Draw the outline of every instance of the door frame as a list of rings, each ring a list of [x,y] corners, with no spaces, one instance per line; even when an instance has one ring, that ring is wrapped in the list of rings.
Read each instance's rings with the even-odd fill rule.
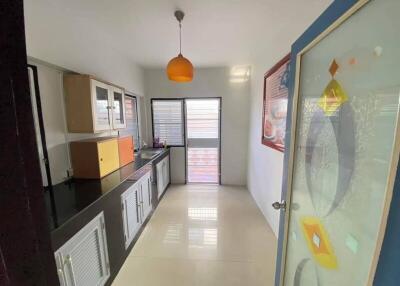
[[[183,126],[184,130],[183,131],[184,141],[183,145],[168,145],[174,148],[178,147],[184,148],[185,160],[184,165],[185,163],[185,184],[188,184],[187,175],[188,177],[187,164],[187,148],[186,139],[187,135],[186,118],[186,99],[219,99],[219,130],[219,180],[218,184],[221,185],[222,179],[221,180],[222,172],[222,114],[222,97],[180,97],[162,98],[156,97],[150,99],[151,122],[152,138],[150,139],[154,140],[154,122],[153,101],[156,100],[156,101],[163,100],[174,100],[174,101],[178,100],[182,101],[182,108]],[[170,166],[171,164],[171,158],[170,160]],[[171,171],[170,174],[171,177]]]
[[[185,130],[184,134],[185,138],[184,137],[185,151],[185,183],[187,184],[191,184],[191,183],[188,182],[188,164],[187,153],[188,149],[187,142],[187,125],[186,118],[187,120],[186,107],[186,100],[200,100],[215,99],[219,100],[219,127],[218,134],[219,138],[218,142],[219,146],[219,156],[218,160],[219,167],[218,172],[218,185],[221,185],[222,167],[222,137],[221,139],[222,131],[222,97],[186,97],[183,99],[184,107],[184,124]],[[211,185],[215,183],[200,183],[205,185],[209,184]],[[193,183],[193,184],[197,184],[198,183]]]
[[[369,0],[349,0],[347,1],[334,1],[322,14],[304,33],[292,46],[290,63],[291,67],[290,72],[289,94],[288,107],[287,124],[285,144],[287,147],[284,154],[284,169],[281,195],[281,199],[286,201],[288,211],[290,206],[292,191],[293,164],[294,158],[294,149],[296,138],[297,112],[299,92],[299,82],[300,64],[301,56],[354,14],[371,1]],[[392,160],[390,163],[390,171],[388,175],[388,182],[386,188],[386,195],[378,238],[376,244],[375,253],[369,273],[368,286],[373,284],[376,272],[381,273],[384,263],[379,263],[382,258],[378,256],[385,247],[386,239],[385,234],[391,238],[392,245],[395,234],[393,227],[398,231],[400,227],[400,220],[395,217],[396,205],[394,200],[392,203],[392,196],[395,191],[394,187],[400,187],[400,171],[397,167],[399,158],[400,145],[399,140],[395,140],[394,144]],[[286,255],[288,228],[288,224],[290,217],[290,213],[285,211],[281,211],[280,216],[278,246],[277,253],[275,279],[275,286],[283,285],[284,281],[284,271],[286,259]],[[390,225],[390,228],[386,229],[389,215],[398,225]],[[396,138],[400,137],[399,122],[399,117],[398,117],[395,131],[397,135]],[[396,201],[400,203],[400,197],[398,194]],[[397,263],[400,263],[400,258],[396,258]],[[391,203],[394,208],[389,208]],[[389,286],[383,283],[379,285]],[[388,249],[387,254],[392,250]],[[386,275],[381,275],[382,279]]]
[[[1,160],[0,169],[1,177],[0,204],[0,254],[0,285],[59,285],[48,220],[45,203],[33,117],[32,105],[28,78],[24,23],[23,0],[5,0],[0,3],[0,26],[5,28],[0,29],[0,42],[4,43],[0,52],[1,67],[0,72],[0,106],[2,114],[2,123],[0,127],[0,132],[4,135],[1,142],[0,153]]]

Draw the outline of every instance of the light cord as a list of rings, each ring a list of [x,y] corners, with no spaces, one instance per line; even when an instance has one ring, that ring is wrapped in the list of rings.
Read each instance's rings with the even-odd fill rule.
[[[180,44],[179,42],[180,46],[180,55],[182,52],[182,47],[181,32],[181,23],[179,20],[179,32],[180,30],[179,34]]]

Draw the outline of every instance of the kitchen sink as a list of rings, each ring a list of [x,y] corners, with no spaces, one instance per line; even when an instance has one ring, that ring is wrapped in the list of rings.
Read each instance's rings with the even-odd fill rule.
[[[162,152],[162,150],[144,150],[140,152],[140,155],[142,159],[152,159]]]

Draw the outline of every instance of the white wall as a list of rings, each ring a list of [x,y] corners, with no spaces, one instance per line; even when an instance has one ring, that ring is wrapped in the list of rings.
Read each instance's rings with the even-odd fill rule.
[[[67,179],[67,170],[71,169],[69,154],[68,142],[97,136],[116,135],[116,131],[99,134],[72,134],[67,132],[62,81],[64,72],[73,72],[85,74],[90,74],[123,87],[128,91],[140,96],[144,96],[143,69],[133,62],[129,56],[122,53],[118,48],[124,41],[112,42],[105,33],[91,22],[82,14],[77,13],[68,8],[68,1],[32,0],[24,0],[24,6],[27,52],[30,62],[38,67],[38,74],[47,144],[53,184],[59,183]]]
[[[250,82],[234,83],[230,81],[230,68],[222,67],[220,68],[196,68],[193,81],[189,83],[177,83],[169,81],[165,73],[165,69],[145,69],[144,73],[146,98],[148,110],[150,107],[150,98],[157,98],[212,97],[222,97],[222,118],[221,141],[222,139],[221,154],[222,160],[221,169],[222,173],[221,180],[223,184],[242,185],[246,185],[247,168],[248,130],[250,99]],[[185,166],[184,157],[184,148],[173,148],[171,161],[172,167],[171,173],[173,183],[184,183],[184,170]],[[151,115],[148,111],[148,131],[147,142],[151,144]]]
[[[68,8],[69,1],[29,0],[24,0],[25,25],[26,29],[27,51],[28,56],[72,71],[84,74],[90,74],[118,85],[122,86],[131,92],[140,95],[144,94],[142,69],[131,60],[128,55],[125,55],[119,51],[118,46],[123,45],[123,39],[118,42],[111,41],[108,36],[102,30],[95,27],[93,22],[90,22],[84,14],[80,15]]]
[[[290,29],[286,29],[287,33],[281,33],[276,37],[275,41],[271,41],[263,53],[254,55],[251,77],[251,102],[250,113],[248,171],[247,186],[257,204],[272,228],[276,236],[278,236],[279,226],[279,211],[274,210],[271,205],[276,201],[280,201],[281,197],[283,166],[284,154],[261,144],[263,100],[263,79],[265,73],[288,53],[290,52],[291,46],[294,42],[321,13],[331,1],[320,2],[321,5],[312,5],[307,7],[307,12],[301,13],[302,16],[296,18],[295,24],[291,23]]]
[[[274,65],[272,60],[270,65],[256,65],[252,67],[251,90],[251,105],[250,118],[249,141],[248,180],[248,188],[257,204],[269,223],[275,234],[278,235],[279,223],[279,212],[273,209],[270,205],[275,201],[280,201],[281,195],[283,164],[283,153],[261,144],[262,124],[263,96],[263,83],[264,73],[267,71],[268,67]]]
[[[78,134],[68,133],[67,127],[63,88],[63,77],[64,71],[51,66],[46,65],[30,60],[29,63],[37,66],[42,112],[43,120],[45,131],[48,154],[52,180],[53,185],[64,181],[68,178],[67,173],[72,168],[70,160],[69,148],[68,144],[71,141],[101,136],[118,135],[117,131],[112,131],[96,134]]]

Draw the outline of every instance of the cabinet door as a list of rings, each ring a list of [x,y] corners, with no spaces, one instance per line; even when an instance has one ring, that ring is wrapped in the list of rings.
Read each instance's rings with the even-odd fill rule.
[[[121,198],[122,202],[122,212],[125,242],[125,246],[127,249],[141,226],[140,201],[139,195],[138,184],[135,184],[122,194]]]
[[[102,177],[114,171],[119,168],[119,158],[118,143],[117,139],[112,139],[114,140],[109,140],[101,142],[98,143],[98,153],[100,177]]]
[[[111,95],[110,96],[111,91],[109,86],[105,84],[98,81],[91,79],[92,101],[92,112],[94,131],[99,132],[109,130],[111,129],[111,120],[110,107],[112,103],[110,99]]]
[[[151,185],[150,172],[148,172],[140,181],[141,191],[142,189],[143,201],[143,205],[142,203],[143,211],[143,220],[145,220],[151,211],[152,210],[151,195]]]
[[[158,197],[159,199],[162,194],[164,189],[164,178],[163,165],[163,161],[160,161],[156,166],[157,178],[157,184]]]
[[[112,128],[115,129],[122,129],[126,127],[125,114],[125,108],[124,91],[121,89],[115,88],[112,88],[112,94],[111,98],[112,102],[111,108],[112,106]]]
[[[122,137],[118,138],[119,151],[120,167],[124,166],[134,161],[134,147],[133,138],[132,136],[128,136],[126,137]]]
[[[169,156],[167,156],[166,158],[165,156],[164,163],[165,161],[164,166],[164,190],[165,190],[170,182],[170,175]]]
[[[59,249],[55,253],[56,262],[61,285],[66,286],[77,286],[81,285],[90,286],[100,286],[105,284],[110,275],[104,218],[103,211],[98,216],[91,221]]]

